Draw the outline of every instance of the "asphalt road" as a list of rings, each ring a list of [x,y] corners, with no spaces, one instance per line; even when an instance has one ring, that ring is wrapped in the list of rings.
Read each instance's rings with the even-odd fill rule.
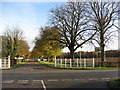
[[[1,84],[2,82],[2,88],[4,89],[9,88],[18,90],[18,88],[21,89],[31,89],[36,90],[34,89],[41,90],[58,89],[76,89],[85,88],[98,89],[102,89],[109,90],[107,86],[107,81],[113,78],[118,77],[118,70],[66,70],[56,69],[50,68],[46,66],[41,64],[38,62],[27,62],[25,65],[20,67],[8,70],[2,70],[2,79]]]

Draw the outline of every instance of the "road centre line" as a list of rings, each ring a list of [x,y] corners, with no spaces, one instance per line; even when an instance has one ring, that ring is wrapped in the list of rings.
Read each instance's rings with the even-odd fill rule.
[[[99,79],[104,80],[109,80],[113,78],[93,78],[83,79],[79,79],[75,78],[77,79],[58,79],[60,80],[56,79],[49,79],[46,81],[64,81],[77,80],[83,81],[84,80],[99,80],[97,79],[101,80]],[[41,82],[44,88],[45,88],[46,88],[43,80],[33,80],[33,84],[35,82]],[[13,83],[15,81],[13,80],[4,80],[0,83]],[[27,80],[18,80],[17,84],[18,83],[27,83],[29,81]],[[45,90],[47,89],[43,89]]]
[[[41,80],[33,80],[33,83],[41,83]]]
[[[102,78],[101,79],[105,80],[108,79],[112,79],[110,78]]]
[[[73,80],[71,79],[62,79],[61,81],[69,80]]]
[[[42,85],[44,90],[47,90],[43,80],[41,80]]]
[[[28,80],[18,80],[17,84],[18,83],[28,83]]]
[[[98,80],[98,78],[90,78],[87,80]]]
[[[53,79],[51,80],[47,80],[50,81],[60,81],[57,79]]]
[[[4,80],[6,81],[2,81],[2,83],[13,83],[15,81],[13,80]]]
[[[77,80],[81,80],[81,81],[86,79],[74,79]]]
[[[42,81],[40,80],[33,80],[33,82],[36,81]]]

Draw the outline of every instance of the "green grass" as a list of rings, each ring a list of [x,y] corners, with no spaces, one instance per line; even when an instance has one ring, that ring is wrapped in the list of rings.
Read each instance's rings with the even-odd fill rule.
[[[23,65],[27,62],[25,61],[26,62],[21,62],[12,66],[11,67],[11,68],[15,68]]]
[[[120,76],[119,78],[115,78],[109,81],[108,82],[108,87],[111,89],[119,89],[120,90]]]
[[[50,67],[60,69],[65,69],[78,70],[97,70],[110,69],[118,69],[118,67],[93,67],[95,68],[91,67],[55,67],[54,63],[52,62],[42,61],[38,61],[42,64],[44,64]]]
[[[55,67],[53,62],[49,62],[43,61],[39,61],[40,63],[46,65],[50,67],[54,67],[53,68]]]

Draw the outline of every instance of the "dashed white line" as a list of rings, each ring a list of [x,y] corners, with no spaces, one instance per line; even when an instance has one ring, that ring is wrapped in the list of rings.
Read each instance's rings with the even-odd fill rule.
[[[98,78],[89,78],[91,79],[87,79],[90,80],[98,80]]]
[[[34,81],[38,81],[38,82],[42,80],[32,80]]]
[[[15,81],[13,80],[6,80],[1,83],[13,83]]]
[[[71,80],[73,79],[62,79],[62,81]]]
[[[33,83],[41,83],[41,80],[33,80]]]
[[[42,85],[44,90],[47,90],[43,80],[41,80]]]
[[[59,81],[56,79],[52,79],[54,80],[47,80],[50,81]]]
[[[111,78],[100,78],[104,80],[106,80]]]
[[[81,81],[86,79],[74,79],[76,80],[80,80]]]
[[[16,83],[22,83],[23,84],[28,83],[28,80],[20,80]]]

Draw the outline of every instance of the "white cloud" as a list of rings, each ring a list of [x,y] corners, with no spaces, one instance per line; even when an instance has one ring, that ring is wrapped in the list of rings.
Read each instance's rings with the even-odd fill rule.
[[[20,25],[20,26],[22,29],[24,33],[24,37],[26,38],[24,38],[28,43],[28,44],[30,47],[30,52],[34,46],[34,44],[35,36],[36,38],[38,34],[38,30],[37,26],[31,26],[30,28],[30,25]]]

